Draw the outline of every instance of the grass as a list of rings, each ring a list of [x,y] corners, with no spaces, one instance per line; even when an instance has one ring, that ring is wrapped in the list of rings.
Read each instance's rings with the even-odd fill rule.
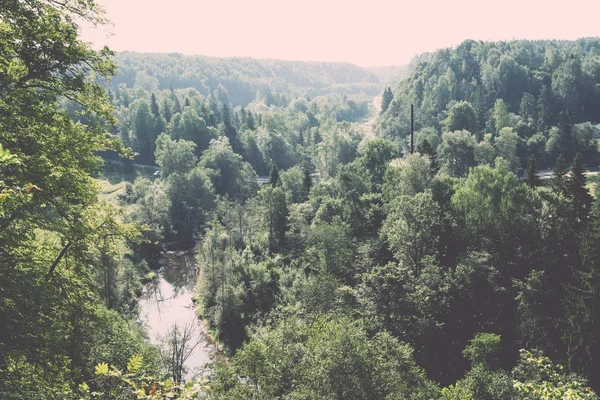
[[[100,186],[100,199],[114,205],[119,205],[119,196],[125,193],[126,181],[122,181],[118,183],[112,183],[108,180],[104,178],[101,178],[96,180]]]
[[[119,196],[125,193],[125,187],[127,182],[133,183],[136,177],[143,176],[152,179],[155,170],[151,168],[141,168],[136,167],[136,172],[127,174],[118,171],[112,168],[112,164],[107,163],[102,174],[94,179],[100,186],[100,199],[116,206],[122,206],[119,201]]]

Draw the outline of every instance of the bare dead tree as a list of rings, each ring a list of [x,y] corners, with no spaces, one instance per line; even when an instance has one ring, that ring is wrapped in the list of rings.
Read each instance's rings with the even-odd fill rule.
[[[161,344],[159,347],[161,359],[166,370],[171,376],[174,382],[183,383],[185,375],[187,371],[185,364],[194,351],[202,341],[202,334],[198,326],[198,322],[195,319],[180,327],[176,322],[171,328],[167,334],[161,338]]]

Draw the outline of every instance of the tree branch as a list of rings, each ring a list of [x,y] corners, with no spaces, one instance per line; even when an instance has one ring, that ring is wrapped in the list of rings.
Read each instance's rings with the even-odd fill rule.
[[[52,276],[56,268],[60,261],[64,256],[71,245],[73,241],[68,241],[67,243],[61,251],[58,256],[54,261],[50,268],[49,272],[46,275],[46,281],[48,281]]]

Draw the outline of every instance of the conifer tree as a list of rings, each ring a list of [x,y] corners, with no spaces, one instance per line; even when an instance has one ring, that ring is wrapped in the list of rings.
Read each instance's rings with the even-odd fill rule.
[[[191,105],[191,104],[188,97],[186,97],[184,103],[184,107],[190,107]]]
[[[242,126],[245,122],[246,124],[246,118],[247,114],[243,106],[242,105],[240,112],[240,123]]]
[[[573,207],[576,216],[580,222],[586,221],[592,204],[593,199],[586,186],[586,181],[584,173],[585,171],[581,154],[577,153],[571,166],[571,175],[566,182],[566,189],[573,202]]]
[[[551,185],[555,193],[559,193],[566,194],[566,175],[568,171],[568,165],[564,157],[561,153],[557,159],[553,172],[553,175],[551,179]]]
[[[269,184],[274,187],[282,185],[281,184],[281,179],[280,181],[279,171],[276,165],[276,164],[273,163],[270,170],[270,175]]]
[[[574,270],[574,282],[566,286],[567,294],[564,303],[566,311],[567,321],[564,339],[567,346],[567,357],[570,368],[581,373],[586,373],[591,381],[597,381],[600,377],[600,313],[600,248],[598,244],[600,240],[600,207],[596,203],[589,214],[589,222],[581,241],[581,247],[580,254],[582,263],[580,268]]]
[[[249,110],[248,112],[245,121],[249,129],[253,130],[256,128],[255,125],[255,121],[253,116],[251,112]]]
[[[538,129],[543,132],[549,127],[552,121],[551,108],[551,92],[549,88],[544,85],[541,90],[538,98],[537,105]]]
[[[223,104],[220,114],[221,114],[221,121],[226,125],[224,126],[229,127],[231,124],[231,117],[229,111],[229,110],[226,104]]]
[[[382,94],[381,109],[381,114],[383,114],[388,108],[393,99],[393,95],[390,87],[389,87],[384,90],[383,96]]]
[[[157,102],[156,97],[154,93],[152,93],[151,96],[151,110],[152,114],[156,117],[158,117],[160,113],[159,108],[159,106]]]
[[[164,98],[163,101],[162,109],[162,113],[167,123],[170,122],[172,115],[172,113],[166,98]]]
[[[174,96],[174,110],[173,108],[174,113],[182,113],[182,109],[181,105],[177,96]]]
[[[284,191],[279,187],[266,186],[259,193],[259,197],[265,209],[265,221],[268,228],[268,234],[269,252],[272,254],[279,252],[283,247],[285,243],[285,234],[287,230],[287,219],[289,211],[287,205]]]
[[[314,132],[313,137],[313,143],[316,144],[320,143],[323,140],[321,135],[320,134],[318,127]]]
[[[303,179],[302,188],[301,199],[303,202],[308,200],[309,194],[313,184],[311,175],[310,170],[306,165],[303,170]]]
[[[223,123],[224,127],[223,133],[227,136],[234,152],[240,154],[243,150],[238,137],[238,133],[234,125],[232,124],[231,115],[228,108],[224,103],[220,112],[220,119]]]
[[[541,180],[537,172],[537,165],[536,160],[534,156],[531,156],[529,160],[527,176],[526,181],[527,185],[532,188],[538,187],[541,183]]]

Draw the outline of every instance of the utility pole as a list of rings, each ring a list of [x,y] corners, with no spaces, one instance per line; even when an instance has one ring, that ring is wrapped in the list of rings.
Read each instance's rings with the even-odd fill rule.
[[[412,104],[411,103],[410,122],[410,153],[413,154],[414,150],[414,108]]]

